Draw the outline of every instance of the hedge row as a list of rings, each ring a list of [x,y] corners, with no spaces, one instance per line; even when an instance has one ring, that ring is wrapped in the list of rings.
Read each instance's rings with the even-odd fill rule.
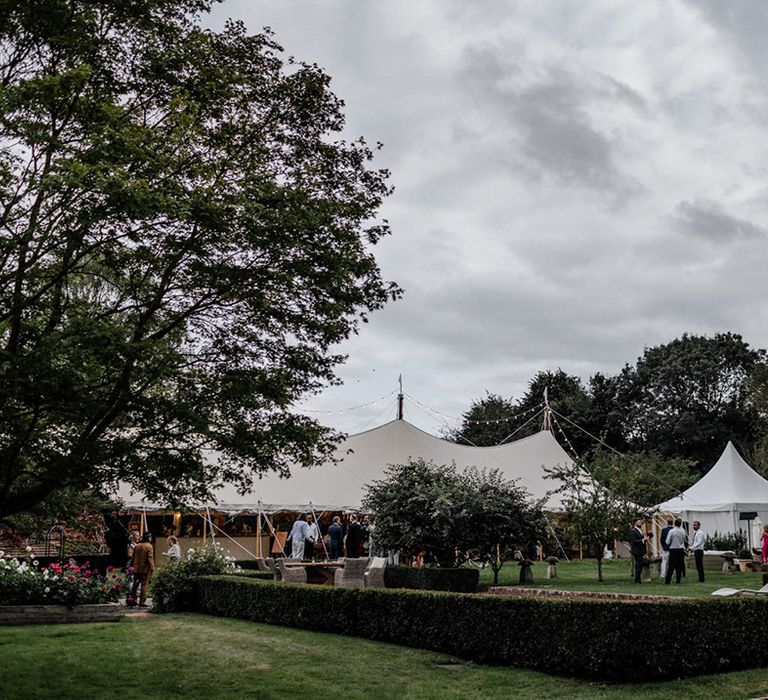
[[[274,574],[271,572],[266,572],[258,570],[253,570],[250,569],[238,571],[235,575],[246,578],[253,579],[273,581],[274,579]]]
[[[628,602],[510,597],[380,589],[354,589],[275,583],[230,576],[205,576],[199,580],[199,608],[201,612],[271,624],[349,635],[437,651],[480,663],[512,665],[551,673],[600,680],[632,682],[659,680],[768,665],[768,645],[761,642],[761,631],[768,628],[768,601],[760,598],[663,600],[658,602]]]
[[[446,591],[470,593],[475,592],[479,579],[479,570],[472,568],[421,568],[402,566],[389,566],[385,568],[384,577],[386,588],[401,588],[423,590]]]

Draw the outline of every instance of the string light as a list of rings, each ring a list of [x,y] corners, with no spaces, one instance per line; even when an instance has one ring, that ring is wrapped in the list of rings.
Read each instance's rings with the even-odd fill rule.
[[[409,394],[404,392],[404,396],[425,409],[437,415],[454,420],[470,424],[499,424],[504,423],[525,417],[533,412],[538,412],[544,406],[543,402],[531,408],[513,415],[504,418],[498,419],[476,420],[459,417],[444,413],[425,404]]]
[[[339,414],[350,411],[362,409],[376,404],[386,399],[395,394],[397,390],[394,390],[381,397],[372,401],[362,404],[341,409],[325,410],[297,409],[302,413],[323,414]]]

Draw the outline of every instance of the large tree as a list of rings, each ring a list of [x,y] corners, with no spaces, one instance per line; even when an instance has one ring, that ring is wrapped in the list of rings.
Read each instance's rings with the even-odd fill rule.
[[[0,517],[31,508],[62,488],[101,486],[123,478],[154,499],[204,498],[217,480],[226,479],[246,491],[259,471],[284,470],[289,460],[307,464],[332,447],[333,433],[290,410],[297,398],[335,380],[334,367],[343,359],[331,349],[400,290],[383,281],[370,249],[388,229],[375,215],[389,188],[386,171],[371,169],[372,152],[364,141],[342,142],[342,103],[329,89],[329,77],[316,66],[285,59],[270,34],[248,35],[241,23],[229,23],[221,34],[201,30],[194,17],[209,7],[209,0],[4,0],[0,10]],[[218,451],[215,466],[201,457],[206,448]]]
[[[546,390],[551,408],[569,419],[582,424],[590,406],[590,397],[580,379],[559,369],[555,371],[539,371],[530,381],[526,393],[518,400],[506,399],[499,395],[489,393],[483,398],[472,402],[470,409],[462,415],[462,421],[458,429],[447,432],[446,437],[456,442],[463,442],[480,446],[496,445],[514,439],[519,439],[530,435],[541,429],[543,422],[544,395]],[[589,442],[583,433],[572,429],[569,434],[576,450],[585,449]]]
[[[626,441],[635,452],[655,452],[665,457],[674,457],[692,460],[699,472],[708,470],[720,455],[728,440],[732,440],[743,448],[754,443],[765,430],[764,416],[751,400],[751,377],[765,365],[766,351],[752,349],[738,334],[726,333],[710,337],[687,334],[666,344],[646,349],[634,367],[626,366],[617,380],[615,400],[621,411],[623,429]]]
[[[496,552],[530,544],[536,540],[541,514],[537,504],[532,503],[526,491],[513,482],[505,480],[498,471],[473,468],[460,472],[455,465],[439,465],[420,459],[404,464],[389,467],[383,479],[368,485],[363,505],[375,515],[376,541],[381,547],[413,553],[423,550],[434,561],[443,566],[452,566],[458,561],[455,553],[471,551],[493,566],[496,578],[501,564]]]

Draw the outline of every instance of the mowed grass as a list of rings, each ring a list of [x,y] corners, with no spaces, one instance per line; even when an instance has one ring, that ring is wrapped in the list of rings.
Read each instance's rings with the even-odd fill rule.
[[[678,586],[673,580],[669,586],[656,576],[650,583],[635,584],[630,571],[630,562],[626,559],[607,561],[603,563],[603,582],[598,582],[597,562],[593,559],[558,563],[557,568],[558,577],[549,581],[546,577],[547,563],[536,562],[533,567],[534,583],[524,587],[582,591],[624,593],[650,595],[685,596],[691,597],[708,596],[716,589],[725,587],[759,589],[762,585],[762,573],[749,573],[739,572],[728,574],[721,571],[705,571],[705,583],[699,583],[692,558],[688,558],[686,565],[687,574]],[[519,586],[520,569],[516,562],[506,562],[500,572],[499,585]],[[493,572],[488,567],[480,570],[479,591],[493,585]]]
[[[749,698],[763,696],[768,690],[768,669],[754,670],[655,684],[611,685],[591,683],[506,667],[486,667],[462,663],[446,655],[342,636],[310,632],[192,614],[126,619],[118,623],[0,628],[0,697],[6,700],[21,698],[286,698],[524,698]]]

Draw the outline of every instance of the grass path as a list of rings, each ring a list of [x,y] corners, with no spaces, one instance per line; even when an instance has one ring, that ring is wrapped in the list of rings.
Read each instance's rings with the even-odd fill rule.
[[[654,595],[689,596],[694,597],[709,596],[713,590],[723,587],[758,589],[762,586],[762,573],[742,573],[726,574],[719,571],[705,571],[705,583],[699,583],[692,562],[688,567],[687,575],[679,586],[675,584],[665,585],[662,580],[655,578],[649,583],[635,585],[630,574],[630,566],[628,560],[624,559],[604,562],[603,567],[604,583],[597,582],[597,565],[595,560],[564,562],[558,564],[558,578],[550,581],[546,579],[546,564],[537,562],[533,567],[535,584],[526,587],[543,588],[554,588],[564,590],[627,593]],[[501,568],[499,585],[518,585],[520,568],[513,562],[508,562]],[[492,585],[492,571],[488,568],[480,570],[480,589]]]
[[[768,669],[755,670],[656,684],[623,686],[588,683],[505,667],[485,667],[459,663],[445,655],[352,638],[191,614],[152,616],[113,623],[0,628],[0,698],[178,698],[376,698],[404,700],[410,698],[665,698],[754,698],[768,694]]]

